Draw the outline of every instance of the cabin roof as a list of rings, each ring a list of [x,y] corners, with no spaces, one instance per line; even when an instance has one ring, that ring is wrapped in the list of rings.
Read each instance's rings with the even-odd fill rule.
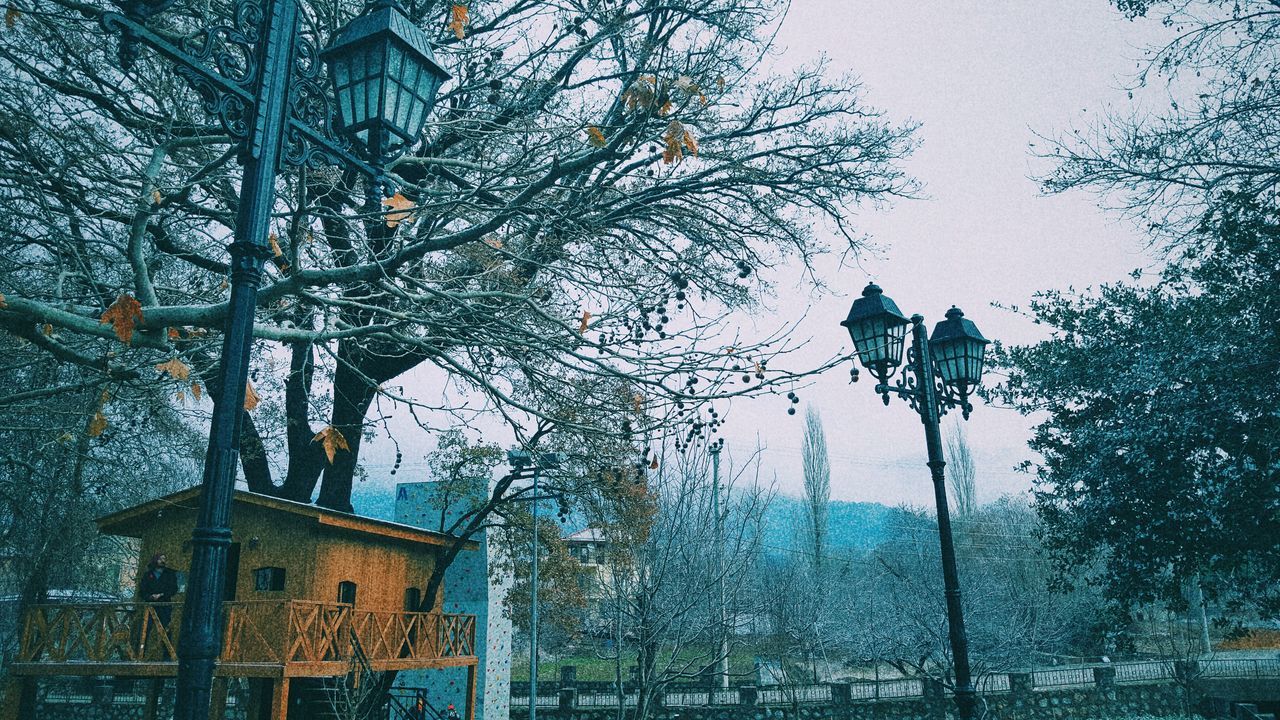
[[[585,543],[601,543],[606,542],[603,529],[593,527],[589,527],[571,534],[565,539],[568,542]]]
[[[319,526],[424,545],[447,546],[454,540],[455,536],[398,523],[340,512],[322,507],[236,489],[234,493],[234,501],[309,520]],[[198,485],[191,488],[174,493],[98,518],[97,523],[101,533],[131,537],[141,537],[156,514],[168,508],[196,511],[202,487]],[[478,550],[479,544],[474,541],[467,541],[463,549]]]

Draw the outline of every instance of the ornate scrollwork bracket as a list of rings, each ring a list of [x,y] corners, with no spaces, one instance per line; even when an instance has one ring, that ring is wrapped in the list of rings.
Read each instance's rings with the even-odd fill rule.
[[[927,395],[919,385],[915,372],[905,372],[893,381],[883,381],[875,386],[875,392],[880,394],[885,405],[889,405],[891,394],[904,399],[916,413],[924,417],[928,410],[926,405]],[[921,373],[932,379],[934,386],[933,396],[938,416],[942,416],[955,409],[959,409],[964,419],[968,420],[973,408],[972,404],[968,399],[968,392],[959,391],[943,383],[937,372]],[[906,368],[915,368],[919,358],[917,347],[911,345],[906,348]]]
[[[138,57],[138,44],[145,44],[172,62],[175,70],[201,98],[204,109],[215,118],[233,142],[245,147],[253,125],[261,65],[262,29],[269,0],[237,0],[231,22],[210,27],[174,41],[146,27],[147,20],[171,6],[175,0],[125,0],[117,3],[123,12],[105,12],[99,20],[104,29],[120,35],[119,56],[122,68],[129,71]],[[282,163],[298,167],[318,168],[328,165],[350,168],[368,177],[377,186],[392,186],[387,174],[361,156],[350,140],[336,131],[335,108],[327,90],[315,39],[303,36],[294,39],[292,68],[289,79],[289,117],[284,130]]]

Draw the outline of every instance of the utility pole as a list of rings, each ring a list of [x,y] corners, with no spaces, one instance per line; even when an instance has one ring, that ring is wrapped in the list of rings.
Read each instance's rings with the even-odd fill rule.
[[[715,525],[715,549],[718,595],[718,624],[719,647],[717,664],[718,684],[721,688],[729,688],[729,677],[728,658],[729,652],[727,606],[723,550],[724,544],[724,528],[723,519],[720,509],[720,453],[723,446],[723,437],[710,445],[709,451],[712,461],[713,485],[712,509]]]

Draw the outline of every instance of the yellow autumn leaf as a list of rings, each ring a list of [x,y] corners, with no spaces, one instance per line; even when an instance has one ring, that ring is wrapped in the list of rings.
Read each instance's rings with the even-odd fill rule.
[[[86,432],[89,437],[99,437],[107,429],[109,422],[101,410],[98,410],[88,424]]]
[[[191,390],[192,394],[196,401],[201,400],[203,391],[201,384],[197,382],[193,382],[191,386]]]
[[[313,437],[313,442],[321,442],[329,464],[333,464],[337,450],[345,450],[349,451],[349,446],[345,438],[339,430],[331,425],[326,427]]]
[[[670,114],[674,108],[674,104],[669,100],[660,107],[658,112],[659,116],[664,117]]]
[[[451,7],[449,29],[454,32],[455,36],[460,40],[464,39],[465,35],[465,27],[469,20],[469,10],[467,6],[463,4],[455,4]]]
[[[42,333],[46,336],[52,336],[53,332],[53,326],[49,323],[45,323],[42,327]]]
[[[129,345],[137,323],[144,320],[142,306],[138,300],[127,294],[120,294],[117,299],[101,316],[101,323],[112,325],[115,333],[120,341]]]
[[[276,233],[270,233],[268,237],[269,244],[274,256],[276,257],[280,257],[284,254],[278,242],[278,237]]]
[[[587,129],[588,140],[591,145],[598,148],[601,148],[607,145],[607,140],[602,131],[597,126],[589,126]]]
[[[636,412],[642,412],[645,400],[644,396],[640,394],[636,394],[633,398],[633,406]]]
[[[179,340],[181,337],[180,331],[176,328],[170,326],[167,330],[167,336],[169,340],[174,341]]]
[[[578,331],[580,335],[583,335],[588,327],[588,323],[593,315],[588,311],[584,310],[580,320]]]
[[[187,380],[191,369],[176,357],[163,363],[155,365],[156,370],[171,377],[176,380]]]
[[[481,241],[487,246],[495,250],[500,250],[504,247],[504,243],[500,238],[492,236],[487,236]]]
[[[259,405],[260,399],[250,382],[246,381],[246,388],[244,402],[243,406],[245,411],[252,411]]]
[[[390,228],[396,228],[400,223],[408,220],[411,214],[411,210],[415,207],[415,203],[398,192],[390,198],[384,198],[381,204],[389,209],[385,214],[386,227]]]
[[[160,204],[163,200],[163,195],[157,190],[153,190],[151,194],[151,199],[154,204]]]
[[[181,404],[185,404],[186,396],[185,392],[181,390],[178,390],[175,396],[176,401]]]

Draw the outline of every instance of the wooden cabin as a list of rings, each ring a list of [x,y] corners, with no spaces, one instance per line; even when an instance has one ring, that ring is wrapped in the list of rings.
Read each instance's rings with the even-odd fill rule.
[[[438,555],[456,539],[445,534],[237,490],[234,495],[224,612],[223,645],[217,671],[215,707],[225,706],[226,677],[254,678],[249,717],[285,718],[290,708],[290,679],[358,677],[366,672],[467,666],[466,719],[473,720],[476,662],[474,616],[415,612]],[[145,602],[53,604],[32,607],[25,617],[20,652],[9,668],[17,678],[73,675],[164,678],[177,675],[176,650],[184,596],[180,593],[166,606]],[[138,578],[154,553],[165,553],[169,568],[185,575],[191,559],[191,536],[202,489],[196,486],[98,519],[102,533],[139,539]]]

